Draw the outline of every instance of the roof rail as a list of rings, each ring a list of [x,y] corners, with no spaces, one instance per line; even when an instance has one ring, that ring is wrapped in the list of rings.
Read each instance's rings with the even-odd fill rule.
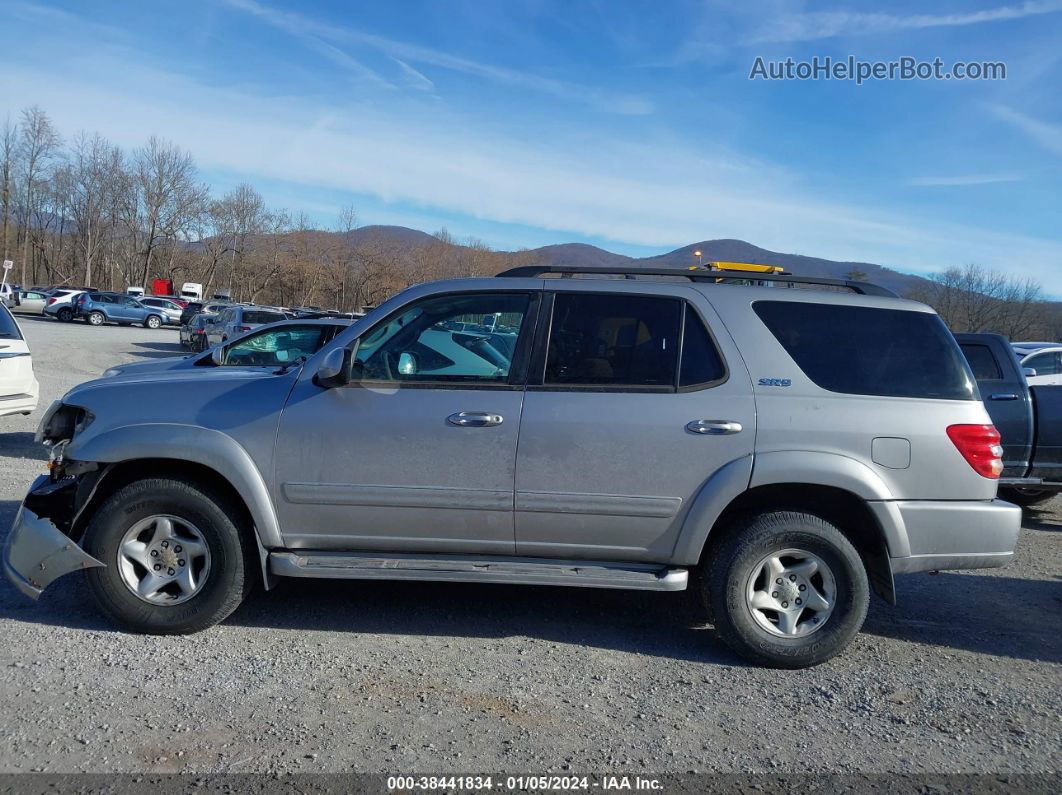
[[[616,275],[631,279],[641,276],[665,276],[686,277],[691,281],[717,283],[722,279],[746,279],[775,282],[783,284],[803,284],[846,288],[860,295],[898,298],[897,294],[891,290],[868,282],[829,278],[759,273],[743,275],[699,268],[619,267],[552,265],[531,265],[516,267],[499,273],[496,277],[511,278],[534,278],[547,274],[557,274],[564,278],[569,278],[576,274]]]

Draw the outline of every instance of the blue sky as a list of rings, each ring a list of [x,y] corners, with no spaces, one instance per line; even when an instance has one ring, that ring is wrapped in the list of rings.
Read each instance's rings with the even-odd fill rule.
[[[0,114],[34,103],[46,108],[66,135],[87,128],[131,148],[156,133],[190,150],[216,190],[249,180],[276,206],[302,211],[330,226],[343,205],[355,204],[362,223],[392,223],[477,237],[504,249],[578,240],[638,256],[704,239],[734,237],[777,251],[874,262],[918,273],[973,262],[1036,278],[1054,295],[1062,295],[1062,45],[1062,0],[917,3],[598,0],[326,2],[319,0],[217,0],[73,2],[6,0],[0,8]],[[865,60],[923,59],[1003,61],[1008,73],[1003,81],[749,81],[753,59],[847,58]]]

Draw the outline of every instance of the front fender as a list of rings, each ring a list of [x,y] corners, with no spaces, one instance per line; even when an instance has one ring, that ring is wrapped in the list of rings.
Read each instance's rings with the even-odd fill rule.
[[[212,469],[228,481],[244,500],[252,517],[261,544],[267,549],[283,546],[279,525],[268,487],[260,471],[246,450],[229,436],[219,431],[196,426],[171,423],[147,423],[118,427],[84,439],[76,437],[66,448],[66,457],[76,460],[103,463],[113,463],[141,459],[169,459],[194,462]]]

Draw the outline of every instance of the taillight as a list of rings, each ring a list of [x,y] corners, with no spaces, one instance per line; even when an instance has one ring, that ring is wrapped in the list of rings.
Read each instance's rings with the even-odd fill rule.
[[[48,297],[47,304],[49,305],[54,304],[57,300],[57,298],[53,297],[49,298]]]
[[[963,425],[951,425],[947,429],[947,434],[961,454],[976,472],[986,478],[998,479],[1003,469],[1002,457],[1003,450],[1000,444],[1001,436],[993,424],[975,425]]]
[[[240,332],[244,332],[252,330],[250,326],[236,326],[236,331]]]

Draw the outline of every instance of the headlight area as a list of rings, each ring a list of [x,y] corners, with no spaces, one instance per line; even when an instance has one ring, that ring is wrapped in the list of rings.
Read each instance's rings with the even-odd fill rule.
[[[65,448],[75,435],[85,429],[94,419],[94,415],[86,409],[76,406],[64,404],[60,401],[54,401],[42,418],[34,438],[49,448],[49,474],[53,483],[68,477],[72,477],[96,469],[96,464],[72,461],[68,462],[65,458]]]

